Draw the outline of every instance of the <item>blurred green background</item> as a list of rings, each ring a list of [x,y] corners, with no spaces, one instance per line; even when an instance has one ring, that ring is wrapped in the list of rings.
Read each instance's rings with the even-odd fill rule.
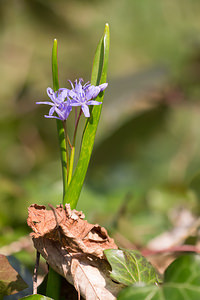
[[[83,210],[89,221],[106,226],[113,235],[118,232],[118,243],[145,245],[151,238],[172,227],[169,216],[170,211],[178,207],[184,207],[198,214],[200,210],[198,194],[200,192],[198,175],[200,165],[200,0],[126,0],[122,1],[110,0],[76,0],[72,1],[56,0],[0,0],[0,76],[1,80],[0,97],[0,197],[1,201],[0,218],[0,248],[27,234],[29,230],[26,224],[28,206],[33,203],[57,205],[62,201],[62,183],[55,121],[43,117],[49,108],[35,105],[36,101],[47,100],[46,87],[52,86],[51,69],[51,51],[53,39],[58,38],[60,87],[68,85],[67,80],[83,77],[85,81],[90,80],[91,68],[96,46],[103,32],[105,23],[110,23],[111,42],[108,80],[109,86],[106,91],[104,105],[92,158],[84,187],[77,208]]]

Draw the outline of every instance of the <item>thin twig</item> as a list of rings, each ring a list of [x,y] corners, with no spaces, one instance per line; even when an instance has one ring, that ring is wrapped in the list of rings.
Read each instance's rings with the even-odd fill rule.
[[[55,218],[56,224],[57,229],[59,226],[58,220],[57,217],[56,210],[53,206],[53,204],[52,206],[49,202],[48,205],[51,209],[53,212]]]
[[[73,148],[68,135],[67,136],[68,143],[71,149]]]

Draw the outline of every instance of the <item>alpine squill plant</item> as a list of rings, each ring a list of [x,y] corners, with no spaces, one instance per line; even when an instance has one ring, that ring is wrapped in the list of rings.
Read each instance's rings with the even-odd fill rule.
[[[89,164],[102,107],[105,89],[109,86],[106,81],[107,75],[109,44],[109,26],[106,24],[104,33],[96,49],[92,70],[91,81],[84,83],[82,78],[76,79],[73,84],[70,80],[68,86],[60,88],[58,78],[57,45],[57,39],[53,42],[52,61],[53,87],[47,87],[47,94],[50,99],[49,101],[39,101],[35,103],[51,106],[45,118],[56,120],[61,157],[63,188],[63,197],[55,209],[50,203],[48,211],[46,207],[33,204],[29,207],[28,225],[32,228],[32,239],[37,252],[36,266],[34,272],[33,289],[34,295],[29,297],[40,300],[44,297],[37,293],[37,272],[40,254],[44,257],[49,266],[48,277],[46,287],[42,290],[42,294],[56,300],[63,299],[61,296],[62,286],[61,276],[74,286],[78,293],[78,300],[81,296],[86,299],[114,300],[124,287],[140,282],[154,285],[157,281],[155,270],[139,252],[130,250],[119,250],[113,239],[109,237],[106,229],[97,224],[91,224],[84,220],[83,213],[75,210],[81,191]],[[82,136],[78,159],[75,167],[74,161],[76,146],[76,139],[78,127],[81,117],[85,119],[85,125],[82,129]],[[74,113],[75,119],[72,136],[69,135],[67,123],[69,115]],[[67,299],[71,299],[69,295]]]
[[[104,91],[108,85],[106,82],[108,62],[109,44],[109,26],[106,24],[104,33],[97,47],[94,59],[91,78],[91,81],[84,83],[83,78],[76,79],[73,84],[69,79],[68,86],[60,88],[59,84],[58,73],[57,48],[57,39],[54,40],[52,52],[52,64],[53,86],[47,88],[48,101],[39,101],[35,104],[42,104],[50,106],[48,113],[44,118],[52,119],[56,119],[58,136],[61,155],[61,159],[63,186],[63,197],[62,202],[63,206],[70,205],[71,210],[75,209],[84,181],[91,155],[102,106],[104,95]],[[45,295],[55,299],[59,299],[60,289],[60,277],[50,266],[49,270],[46,291]],[[80,148],[78,161],[74,169],[74,161],[76,145],[76,138],[79,122],[81,117],[85,117],[85,126],[82,130],[82,140]],[[75,114],[75,122],[72,137],[70,137],[67,128],[68,116],[73,113]]]

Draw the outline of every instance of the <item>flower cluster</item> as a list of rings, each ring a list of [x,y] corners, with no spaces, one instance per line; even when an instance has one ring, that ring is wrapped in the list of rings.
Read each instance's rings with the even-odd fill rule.
[[[108,84],[104,83],[98,86],[91,85],[89,82],[83,85],[83,80],[79,78],[79,81],[76,80],[73,85],[71,81],[70,82],[72,89],[62,88],[55,92],[51,88],[47,88],[47,93],[52,102],[47,101],[43,102],[36,102],[36,104],[46,104],[52,106],[49,111],[49,115],[45,115],[46,118],[54,118],[59,119],[63,121],[67,119],[71,111],[73,106],[80,106],[82,111],[86,117],[90,117],[90,113],[88,105],[99,105],[103,103],[94,100],[98,95],[102,91],[106,88]],[[55,112],[58,115],[54,115]]]

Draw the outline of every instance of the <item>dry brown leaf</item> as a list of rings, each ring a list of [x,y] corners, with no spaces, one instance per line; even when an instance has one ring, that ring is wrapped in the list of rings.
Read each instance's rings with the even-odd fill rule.
[[[37,249],[53,269],[69,281],[85,299],[106,299],[111,300],[116,299],[116,296],[123,286],[112,281],[109,276],[110,268],[103,251],[110,248],[114,249],[118,248],[112,239],[108,235],[106,229],[97,225],[89,224],[84,218],[83,213],[75,210],[71,210],[68,204],[64,207],[61,205],[55,209],[51,206],[52,210],[46,210],[46,207],[34,204],[29,207],[29,215],[27,223],[33,230],[32,236],[35,248]]]
[[[83,213],[75,210],[71,210],[69,204],[66,204],[64,209],[62,205],[56,207],[56,209],[52,210],[46,210],[46,206],[41,206],[34,204],[29,207],[29,216],[27,222],[29,226],[33,229],[34,233],[31,234],[33,238],[44,237],[55,241],[59,241],[64,248],[70,253],[81,253],[90,254],[98,257],[103,259],[104,255],[103,250],[112,248],[113,250],[118,248],[114,242],[114,240],[109,237],[105,228],[99,226],[98,224],[94,225],[89,223],[85,220],[83,220],[84,216]]]

